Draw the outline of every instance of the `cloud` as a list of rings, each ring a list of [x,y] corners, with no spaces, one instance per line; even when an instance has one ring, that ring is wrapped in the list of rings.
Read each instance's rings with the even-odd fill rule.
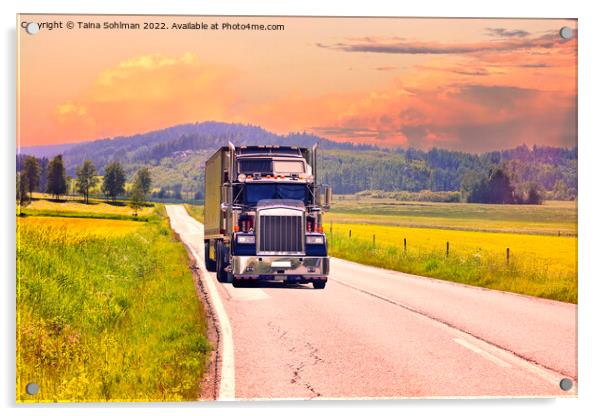
[[[167,56],[160,54],[151,54],[136,56],[122,61],[100,72],[94,81],[84,89],[80,95],[71,101],[59,104],[54,111],[56,120],[65,136],[67,131],[78,134],[77,139],[103,137],[137,133],[157,128],[190,121],[225,118],[237,97],[230,86],[237,73],[230,68],[218,66],[202,61],[194,53],[185,53],[180,56]],[[63,140],[72,138],[63,136]]]
[[[412,41],[402,40],[398,38],[382,39],[367,38],[358,40],[350,40],[333,44],[317,43],[318,47],[349,52],[381,53],[388,54],[408,54],[412,55],[423,54],[432,54],[436,55],[447,54],[472,54],[484,52],[499,52],[538,48],[549,49],[569,41],[563,39],[556,33],[547,33],[538,37],[522,37],[515,35],[513,39],[506,35],[504,40],[497,40],[456,43],[447,43],[432,41]]]
[[[530,35],[531,33],[527,31],[523,30],[511,30],[503,28],[485,28],[487,35],[491,36],[509,38],[518,37],[522,38]]]
[[[573,91],[545,91],[508,85],[485,85],[474,83],[452,83],[449,78],[432,78],[408,88],[401,77],[385,90],[346,95],[314,97],[295,96],[258,110],[253,119],[268,127],[272,120],[278,120],[279,126],[284,129],[296,121],[315,133],[336,140],[392,146],[409,146],[428,149],[434,146],[467,151],[485,151],[524,144],[546,144],[562,146],[576,145],[576,97]]]
[[[397,67],[395,66],[382,66],[374,68],[379,71],[391,71],[397,69]]]

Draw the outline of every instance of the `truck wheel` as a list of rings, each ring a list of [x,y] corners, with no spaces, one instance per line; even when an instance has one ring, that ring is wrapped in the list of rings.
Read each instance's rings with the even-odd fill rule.
[[[222,241],[216,241],[216,270],[217,280],[221,283],[225,283],[232,282],[233,278],[233,274],[226,271],[225,269],[228,264],[227,260],[226,251],[224,245]]]
[[[243,287],[243,281],[240,279],[238,279],[234,278],[232,282],[232,286],[236,288]]]
[[[205,254],[205,266],[207,270],[207,271],[214,272],[216,271],[216,262],[209,257],[210,249],[210,244],[211,244],[210,240],[205,240],[204,244]]]
[[[313,281],[312,284],[314,289],[324,289],[326,285],[326,281]]]

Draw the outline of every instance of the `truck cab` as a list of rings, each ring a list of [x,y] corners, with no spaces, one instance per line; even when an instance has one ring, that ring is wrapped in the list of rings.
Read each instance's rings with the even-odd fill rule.
[[[330,208],[331,189],[324,185],[324,202],[321,196],[321,187],[317,182],[317,145],[310,149],[291,146],[235,146],[221,147],[205,164],[205,262],[208,270],[215,271],[220,282],[230,282],[236,287],[246,282],[264,280],[291,283],[312,283],[314,288],[323,289],[326,285],[329,269],[327,239],[322,226],[322,214]]]

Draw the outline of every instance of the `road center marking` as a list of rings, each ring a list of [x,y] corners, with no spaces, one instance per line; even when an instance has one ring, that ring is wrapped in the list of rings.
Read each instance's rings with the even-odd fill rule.
[[[454,338],[453,341],[462,346],[480,355],[490,361],[491,361],[499,366],[507,368],[511,367],[511,365],[505,361],[483,350],[464,340],[460,338]]]

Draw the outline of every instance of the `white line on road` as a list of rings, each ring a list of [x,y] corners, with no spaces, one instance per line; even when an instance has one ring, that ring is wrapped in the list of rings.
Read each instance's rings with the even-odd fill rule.
[[[222,349],[221,357],[220,386],[218,396],[218,400],[235,400],[235,378],[234,349],[231,325],[215,283],[205,268],[204,261],[204,253],[197,253],[192,244],[185,240],[192,235],[199,238],[203,238],[203,230],[202,225],[196,229],[194,234],[181,234],[181,239],[188,247],[194,258],[201,275],[204,285],[207,289],[212,305],[217,316],[220,329]],[[172,222],[171,227],[177,232],[178,225],[185,227],[188,231],[188,224],[195,224],[196,220],[193,219],[188,215],[183,206],[166,205],[166,210]],[[184,221],[187,216],[190,220]]]
[[[512,366],[511,365],[495,356],[483,350],[460,338],[454,338],[453,340],[460,345],[474,352],[491,361],[499,366],[508,368]]]
[[[228,294],[233,300],[248,301],[252,301],[269,299],[270,297],[265,291],[259,288],[250,288],[238,289],[229,284],[226,284],[222,286],[228,293]]]
[[[563,374],[543,367],[522,357],[519,356],[512,352],[490,343],[458,328],[444,321],[439,320],[409,306],[398,301],[342,281],[341,280],[330,277],[328,281],[334,281],[342,285],[382,300],[400,307],[423,318],[428,320],[432,323],[446,328],[458,337],[470,339],[475,348],[484,352],[486,349],[505,359],[509,363],[528,371],[557,386],[562,378],[570,378]],[[574,379],[573,388],[567,393],[574,393],[577,387],[577,383]],[[493,354],[487,353],[493,357],[496,358]]]

